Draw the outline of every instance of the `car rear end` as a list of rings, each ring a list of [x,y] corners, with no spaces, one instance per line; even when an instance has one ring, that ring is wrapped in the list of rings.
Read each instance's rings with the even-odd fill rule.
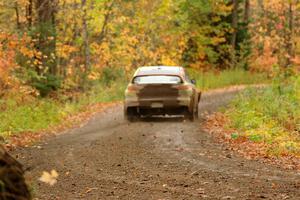
[[[183,77],[178,75],[168,74],[156,74],[158,73],[150,75],[136,75],[128,86],[125,92],[125,114],[129,119],[133,117],[147,116],[167,114],[173,115],[182,114],[187,111],[191,111],[193,106],[193,89],[190,84],[184,81]]]

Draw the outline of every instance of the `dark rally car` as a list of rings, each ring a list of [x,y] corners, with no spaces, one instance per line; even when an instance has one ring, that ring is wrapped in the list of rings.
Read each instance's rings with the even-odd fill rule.
[[[189,78],[183,67],[159,66],[150,66],[148,67],[142,67],[138,68],[134,75],[125,92],[124,112],[127,120],[132,121],[143,116],[164,115],[164,114],[173,115],[183,115],[193,121],[194,119],[198,117],[198,104],[202,95],[196,88],[193,81],[189,79]]]

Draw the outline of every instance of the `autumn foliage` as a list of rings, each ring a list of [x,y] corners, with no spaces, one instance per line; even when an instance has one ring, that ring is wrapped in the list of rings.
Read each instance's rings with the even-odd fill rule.
[[[12,84],[11,73],[12,71],[16,68],[17,64],[15,60],[16,53],[15,49],[17,45],[17,42],[15,37],[9,35],[4,33],[0,33],[0,42],[1,40],[0,47],[0,87],[2,92],[5,88],[7,88]]]
[[[251,69],[255,71],[272,71],[275,64],[283,67],[295,65],[299,59],[296,54],[299,50],[298,39],[298,14],[299,4],[295,1],[285,1],[281,0],[263,1],[246,0],[240,1],[221,1],[187,0],[139,1],[101,0],[97,1],[87,0],[20,0],[7,1],[1,0],[0,4],[3,8],[1,12],[0,35],[1,46],[0,51],[1,88],[10,88],[14,85],[26,85],[39,92],[32,92],[45,97],[54,91],[62,91],[87,90],[100,79],[104,79],[108,67],[115,75],[121,69],[127,78],[137,66],[148,65],[181,65],[202,71],[217,70],[232,68]]]

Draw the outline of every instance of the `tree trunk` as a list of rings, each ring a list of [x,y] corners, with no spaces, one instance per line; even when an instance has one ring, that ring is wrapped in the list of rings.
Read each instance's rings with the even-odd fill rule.
[[[245,0],[245,6],[244,10],[245,8],[244,13],[244,22],[247,26],[248,25],[250,16],[250,0]]]
[[[257,2],[260,16],[264,11],[264,1],[262,0],[257,0]]]
[[[231,26],[233,30],[231,40],[232,53],[231,56],[231,67],[235,67],[236,63],[236,46],[237,40],[238,22],[238,12],[239,0],[232,0],[232,3],[233,7],[231,15],[232,17]]]
[[[293,3],[291,0],[289,3],[288,20],[289,29],[287,41],[287,49],[289,57],[287,61],[287,66],[291,65],[292,61],[292,59],[295,55],[294,54],[294,44],[293,40],[294,34],[294,16],[293,7]]]
[[[87,4],[86,0],[82,0],[83,18],[83,36],[84,54],[84,66],[85,70],[83,78],[83,83],[85,83],[87,78],[87,76],[90,70],[90,55],[89,38],[89,34],[87,20]]]
[[[42,54],[43,56],[39,59],[43,62],[43,67],[48,67],[49,69],[50,74],[55,75],[57,74],[56,52],[56,35],[55,16],[57,0],[37,0],[36,7],[38,19],[38,23],[37,26],[39,35],[38,38],[39,40],[37,48]]]
[[[264,0],[257,0],[258,7],[257,16],[256,20],[259,20],[264,21],[265,13],[264,4]],[[259,55],[262,55],[264,52],[264,42],[261,42],[261,43],[258,49]],[[266,23],[262,23],[261,26],[258,26],[256,27],[256,31],[259,32],[260,27],[262,26],[265,31],[266,29]],[[264,32],[262,36],[263,38],[265,37],[265,33]]]
[[[232,0],[233,7],[232,14],[232,25],[233,31],[232,35],[231,44],[234,51],[236,48],[237,31],[238,27],[238,11],[239,1],[237,0]]]
[[[106,4],[105,7],[106,14],[105,14],[103,23],[101,29],[101,31],[99,35],[99,39],[98,40],[100,44],[102,43],[105,37],[105,35],[107,31],[107,26],[109,22],[110,17],[111,19],[112,12],[111,12],[113,7],[115,3],[115,0],[114,0],[111,2]]]
[[[26,10],[26,18],[29,31],[32,27],[33,13],[33,0],[29,0],[28,3]]]
[[[17,29],[20,29],[21,27],[20,18],[19,9],[18,2],[15,2],[15,6],[16,20]]]

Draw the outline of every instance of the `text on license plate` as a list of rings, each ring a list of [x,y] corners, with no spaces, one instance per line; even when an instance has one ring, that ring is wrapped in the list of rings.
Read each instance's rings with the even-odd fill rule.
[[[153,108],[163,108],[163,103],[152,103],[151,106]]]

